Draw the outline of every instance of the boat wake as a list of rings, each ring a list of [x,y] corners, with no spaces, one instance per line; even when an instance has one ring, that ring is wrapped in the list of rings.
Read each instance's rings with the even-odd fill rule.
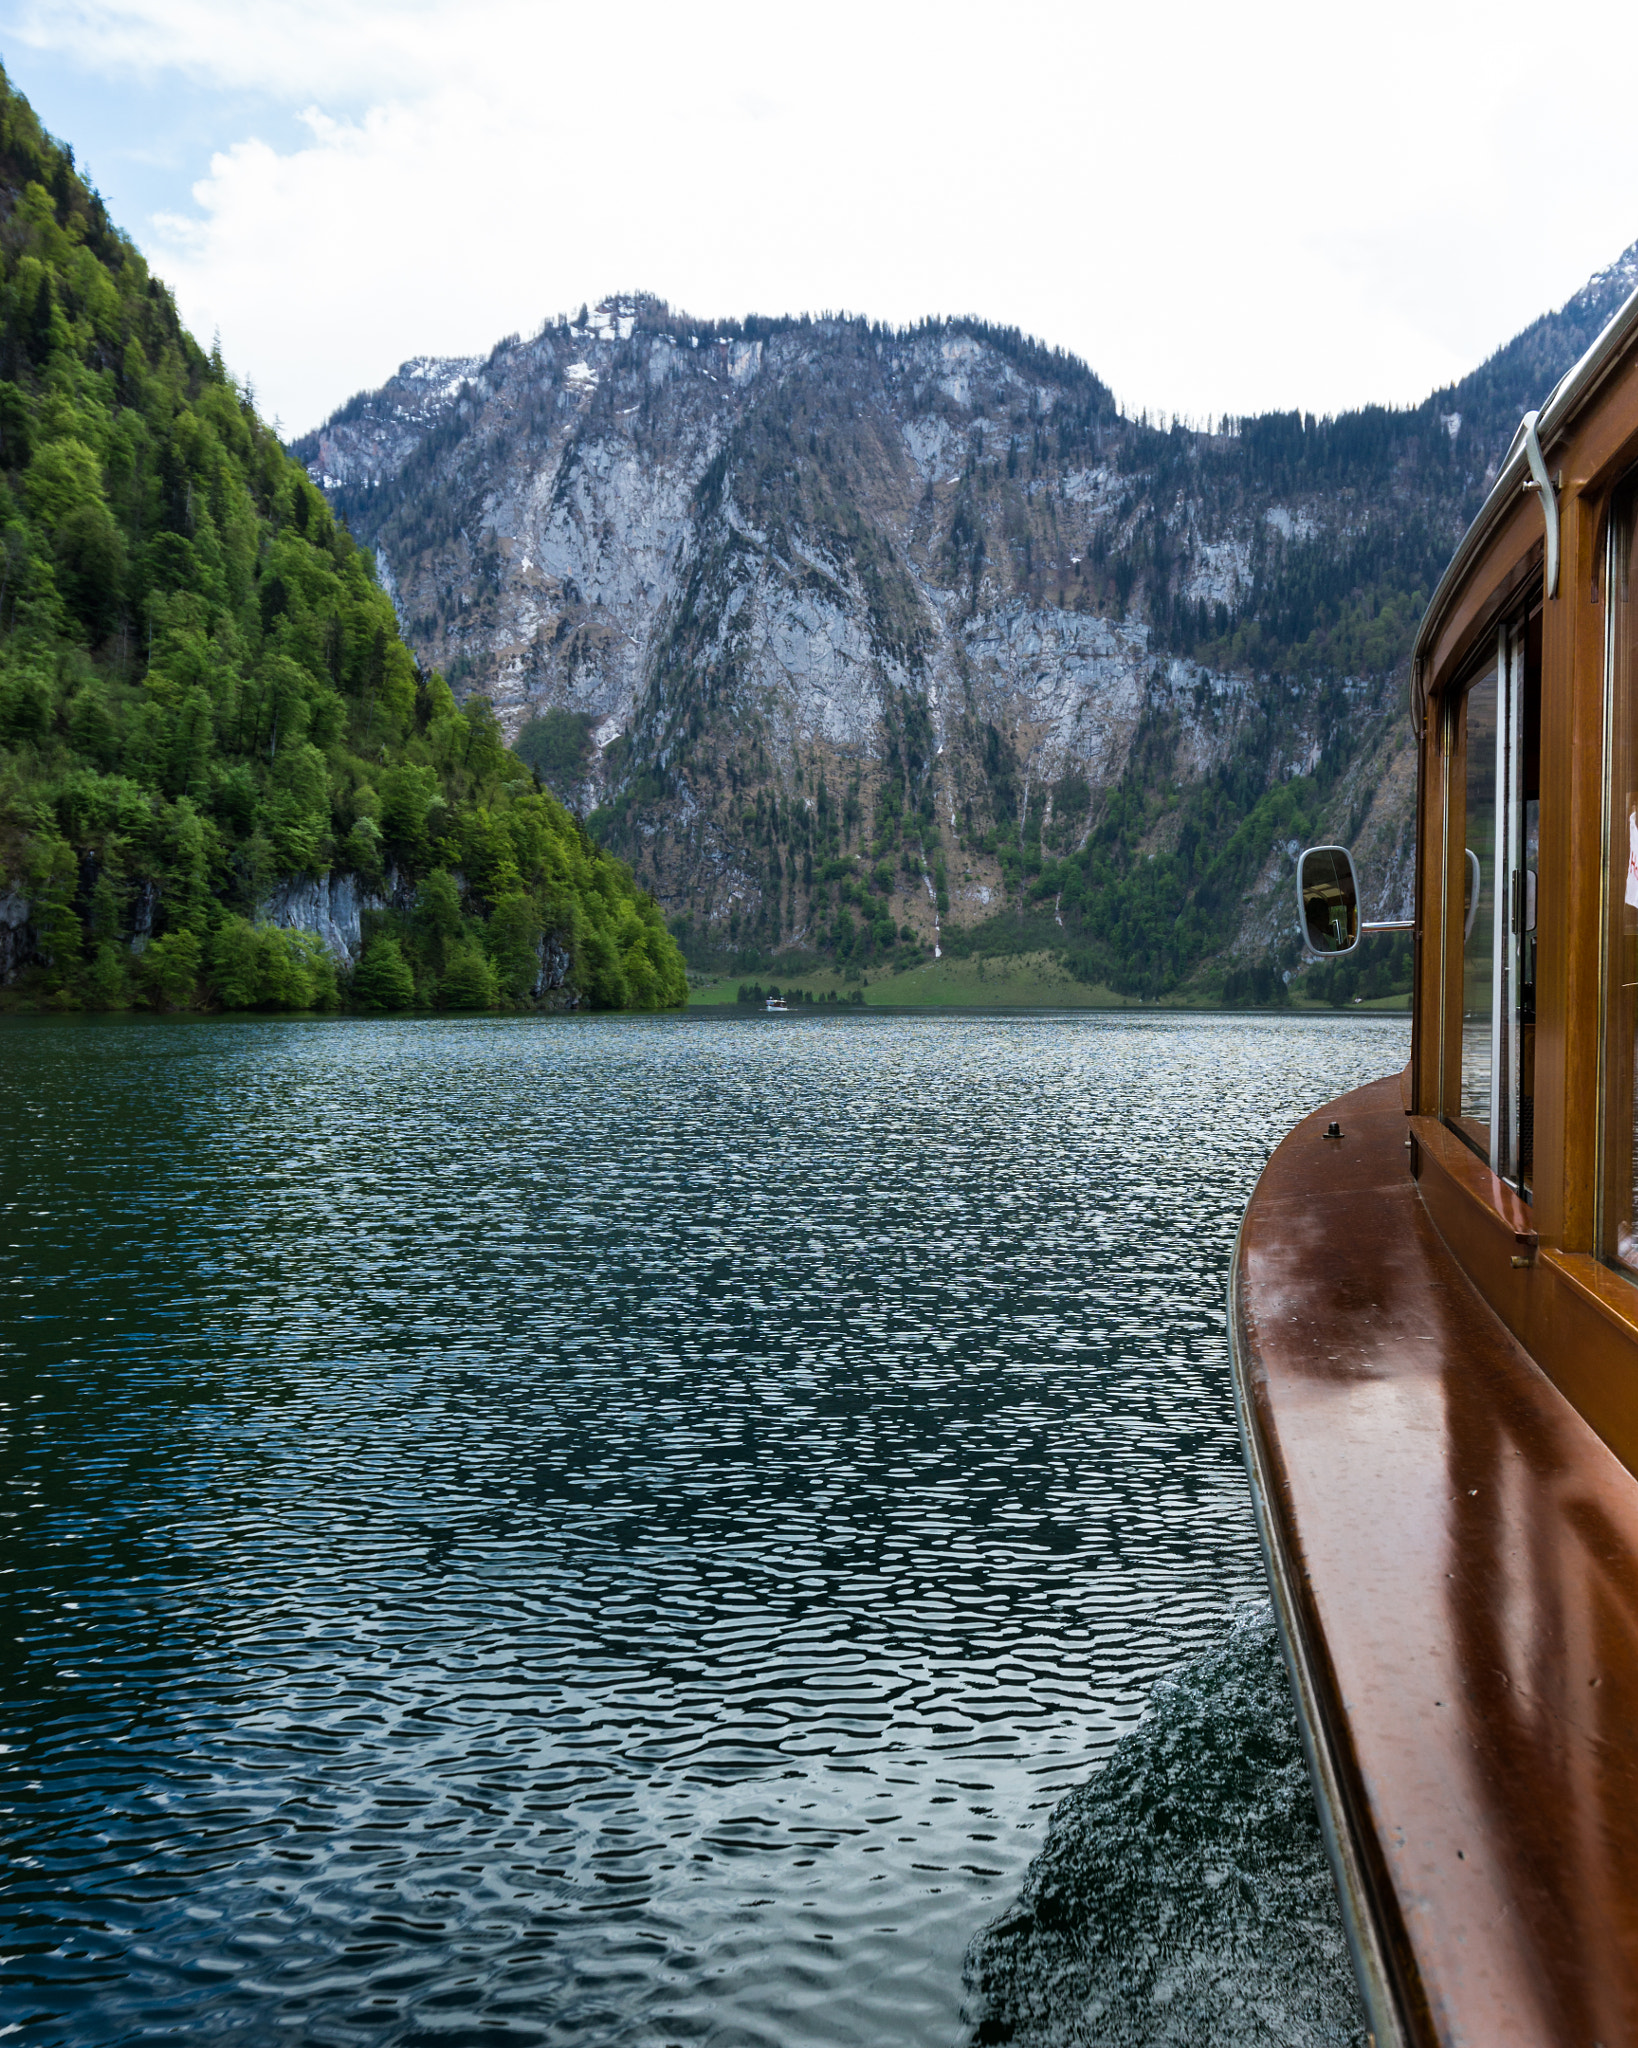
[[[976,1937],[965,1959],[971,2048],[1003,2043],[1029,2048],[1194,2048],[1200,2044],[1291,2044],[1291,2048],[1363,2048],[1365,2035],[1272,1613],[1266,1603],[1240,1609],[1227,1640],[1162,1681],[1141,1726],[1118,1744],[1102,1772],[1061,1802],[1015,1906]]]

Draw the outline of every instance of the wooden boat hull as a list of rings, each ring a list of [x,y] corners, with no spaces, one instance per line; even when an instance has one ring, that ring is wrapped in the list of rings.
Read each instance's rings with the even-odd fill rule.
[[[1421,1197],[1400,1083],[1393,1078],[1340,1098],[1297,1126],[1273,1155],[1243,1219],[1231,1276],[1230,1339],[1242,1433],[1274,1596],[1368,2021],[1378,2043],[1615,2046],[1638,2038],[1638,1481],[1512,1337],[1461,1270]]]

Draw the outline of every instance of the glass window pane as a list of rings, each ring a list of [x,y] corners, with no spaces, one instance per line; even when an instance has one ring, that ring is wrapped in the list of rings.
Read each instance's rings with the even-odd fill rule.
[[[1630,483],[1617,498],[1611,531],[1609,677],[1612,725],[1609,851],[1609,992],[1605,1052],[1605,1192],[1603,1234],[1605,1254],[1628,1268],[1638,1270],[1638,1233],[1633,1222],[1638,1209],[1638,1124],[1635,1120],[1635,1061],[1638,1057],[1638,870],[1638,601],[1634,511],[1638,488]]]
[[[1465,702],[1465,771],[1461,1052],[1458,1124],[1488,1157],[1490,1152],[1496,1048],[1494,1044],[1496,863],[1497,849],[1498,674],[1493,670],[1469,687]]]
[[[1540,834],[1540,785],[1543,616],[1539,608],[1531,614],[1515,648],[1522,661],[1517,703],[1521,729],[1515,771],[1518,778],[1515,861],[1519,869],[1518,884],[1511,894],[1514,933],[1512,967],[1515,979],[1514,1168],[1520,1189],[1528,1195],[1534,1183],[1534,1157],[1537,918]]]

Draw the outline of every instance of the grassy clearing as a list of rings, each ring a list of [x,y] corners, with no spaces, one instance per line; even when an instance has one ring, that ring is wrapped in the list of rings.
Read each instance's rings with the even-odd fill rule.
[[[1018,955],[938,960],[903,972],[877,971],[867,975],[863,991],[867,1007],[986,1008],[990,1007],[1083,1008],[1138,1008],[1137,1000],[1079,982],[1061,968],[1049,952]],[[858,986],[833,972],[812,972],[791,976],[790,985],[810,990],[818,1000],[833,992],[843,1001]],[[692,1007],[734,1006],[741,976],[691,986],[689,1001]],[[748,978],[768,986],[787,986],[776,969]]]
[[[1076,980],[1046,951],[1012,955],[940,959],[902,972],[878,971],[867,976],[863,991],[867,1007],[902,1008],[1031,1008],[1215,1010],[1221,1007],[1208,992],[1176,992],[1164,1002],[1149,1003]],[[690,977],[690,1007],[734,1007],[741,979],[770,986],[805,988],[818,1000],[834,992],[843,1002],[857,986],[833,971],[805,972],[784,980],[776,968],[751,976],[712,980]],[[1340,1012],[1298,987],[1293,988],[1291,1007],[1294,1011],[1335,1014],[1408,1010],[1409,996],[1398,995],[1345,1004]]]
[[[1065,971],[1048,951],[1025,954],[939,959],[897,974],[887,974],[871,981],[865,992],[867,1005],[887,1007],[923,1007],[1114,1008],[1137,1007],[1136,1000],[1081,982]]]

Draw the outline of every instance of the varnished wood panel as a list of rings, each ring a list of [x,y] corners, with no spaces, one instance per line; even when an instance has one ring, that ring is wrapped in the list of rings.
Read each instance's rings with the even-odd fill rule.
[[[1446,614],[1428,658],[1427,682],[1430,693],[1441,693],[1466,666],[1477,646],[1540,570],[1544,551],[1541,511],[1534,495],[1523,496],[1502,524],[1471,573],[1457,601]]]
[[[1592,525],[1578,496],[1567,494],[1560,503],[1562,562],[1559,595],[1544,607],[1542,815],[1544,842],[1551,831],[1551,869],[1542,848],[1547,917],[1538,951],[1546,968],[1545,983],[1538,974],[1538,1066],[1550,1076],[1551,1105],[1546,1137],[1558,1166],[1538,1195],[1545,1239],[1564,1248],[1591,1251],[1595,1227],[1601,982],[1601,917],[1604,863],[1604,616],[1602,603],[1590,603]]]
[[[1638,2040],[1638,1568],[1638,1482],[1503,1326],[1465,1275],[1410,1178],[1399,1084],[1392,1079],[1344,1097],[1301,1123],[1274,1155],[1249,1206],[1236,1263],[1233,1330],[1237,1373],[1279,1543],[1284,1585],[1318,1694],[1325,1744],[1409,2040],[1489,2048],[1584,2048]],[[1515,1242],[1529,1211],[1500,1185],[1470,1203],[1472,1228]],[[1507,1265],[1506,1271],[1525,1304],[1551,1273]],[[1415,1120],[1430,1149],[1457,1139]],[[1485,1267],[1491,1250],[1475,1236],[1466,1254]],[[1335,1117],[1342,1140],[1320,1135]]]
[[[1638,1475],[1638,1286],[1587,1257],[1536,1243],[1535,1212],[1455,1135],[1433,1118],[1410,1118],[1420,1193],[1430,1217],[1457,1264],[1543,1370],[1629,1470]]]

